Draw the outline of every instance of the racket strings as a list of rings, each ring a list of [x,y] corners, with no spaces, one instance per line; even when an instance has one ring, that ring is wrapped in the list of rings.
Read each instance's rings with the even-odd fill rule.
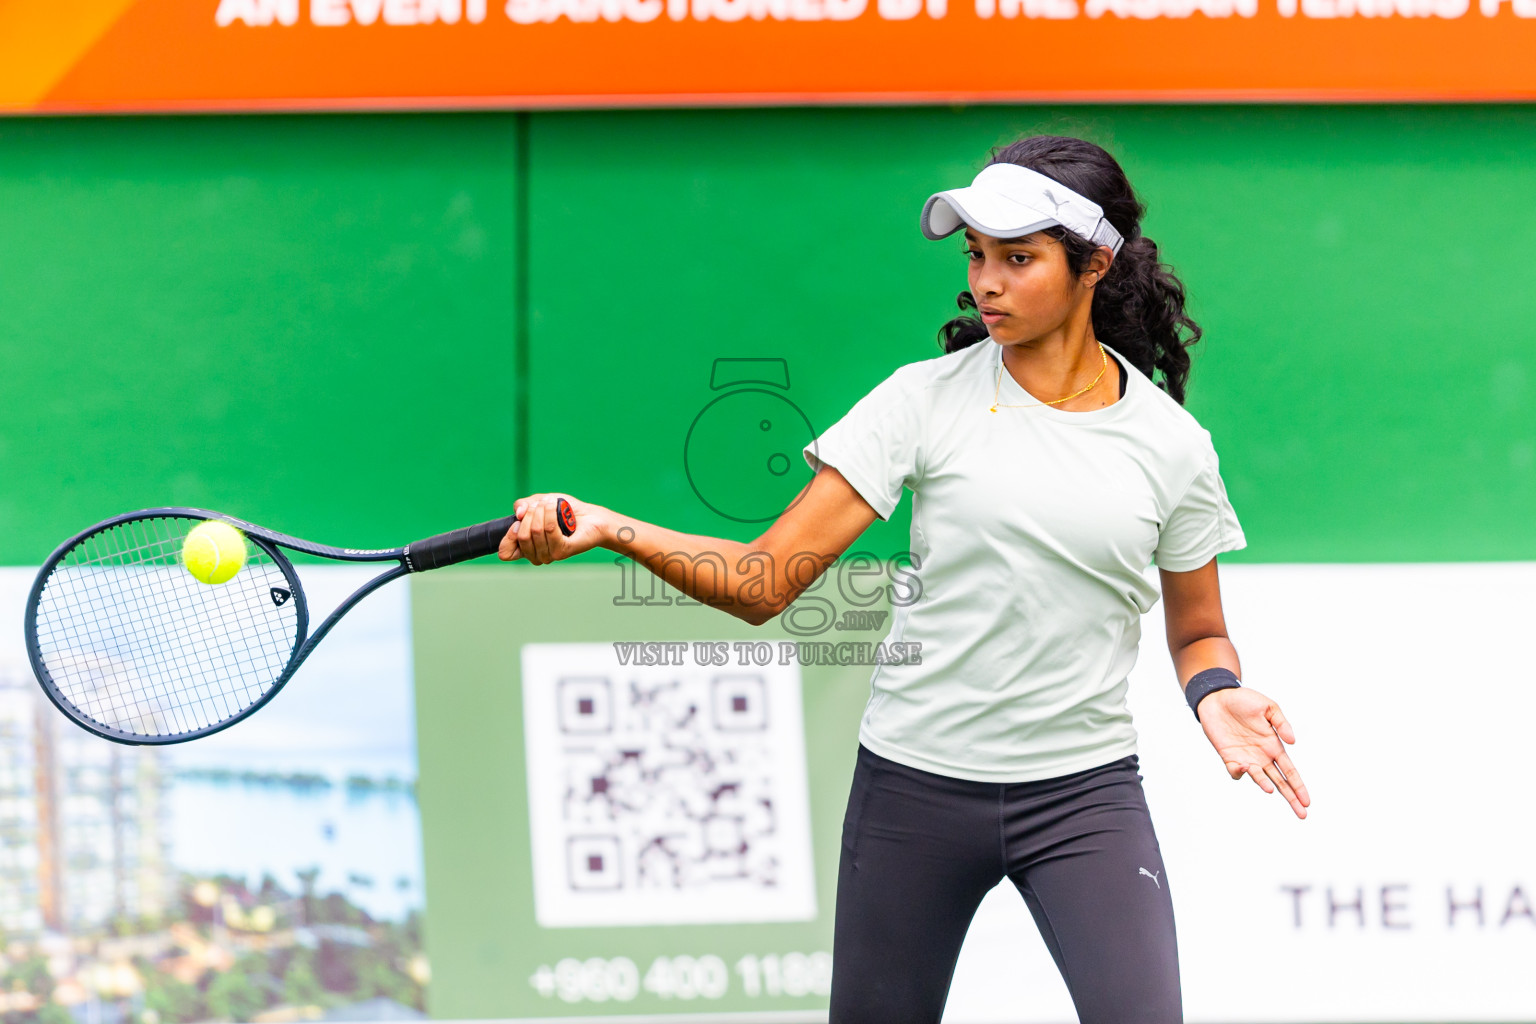
[[[109,640],[109,645],[96,644],[119,658],[126,648],[130,656],[137,647],[140,664],[149,671],[103,673],[100,658],[73,659],[91,670],[93,686],[87,700],[71,700],[85,713],[99,719],[107,715],[129,720],[151,718],[159,710],[174,723],[168,731],[164,723],[148,722],[156,728],[129,730],[157,734],[186,730],[229,717],[260,696],[260,689],[239,673],[239,658],[252,653],[247,637],[237,632],[221,636],[208,630],[205,625],[219,617],[204,607],[191,607],[185,588],[161,589],[160,597],[167,598],[164,616],[146,599],[146,587],[121,588],[101,585],[121,574],[99,572],[101,568],[121,569],[136,557],[149,565],[174,566],[179,545],[167,544],[163,531],[152,543],[140,543],[103,556],[98,552],[74,559],[75,565],[97,570],[86,577],[88,596],[96,603],[115,598],[118,606],[117,626],[126,627],[96,638]],[[187,676],[189,653],[207,669],[226,675],[226,687],[174,685],[174,679]],[[84,631],[76,628],[73,639],[78,640]],[[132,534],[145,529],[129,526]]]
[[[297,601],[273,599],[274,587],[291,593],[294,585],[265,551],[246,540],[247,564],[227,584],[207,585],[195,580],[182,563],[182,549],[187,533],[203,520],[183,517],[164,517],[119,523],[81,540],[52,570],[41,593],[36,618],[37,648],[56,694],[90,720],[132,735],[155,739],[198,731],[234,719],[264,697],[281,677],[297,641]]]
[[[232,685],[223,691],[207,687],[184,687],[172,691],[151,683],[161,707],[180,714],[181,722],[189,718],[218,721],[232,716],[259,697],[262,690],[250,686],[239,671],[241,657],[252,655],[247,636],[237,632],[225,633],[211,632],[207,625],[214,620],[203,600],[195,608],[187,599],[188,593],[199,596],[195,590],[180,588],[168,591],[171,615],[156,618],[157,609],[144,605],[142,587],[132,592],[135,601],[129,621],[146,628],[153,642],[147,649],[153,653],[160,680],[186,674],[188,653],[197,651],[205,668],[224,674]],[[176,565],[180,550],[179,539],[168,545],[163,535],[138,546],[137,554],[152,564]],[[233,596],[248,596],[248,591],[235,590]],[[135,710],[143,711],[146,703],[140,699]],[[111,563],[123,564],[123,558],[110,558]],[[250,602],[246,599],[244,611],[249,611]]]
[[[189,643],[199,639],[211,643],[210,659],[216,668],[231,667],[217,663],[227,660],[225,648],[240,647],[239,654],[252,655],[246,634],[230,633],[226,634],[210,633],[207,627],[209,620],[204,613],[206,609],[190,607],[183,598],[183,592],[174,592],[172,596],[174,600],[176,617],[153,618],[151,609],[140,607],[140,611],[152,614],[140,616],[139,621],[160,629],[156,646],[151,649],[160,652],[185,652]],[[235,599],[244,599],[241,610],[247,613],[262,609],[251,609],[250,590],[232,591]],[[142,546],[140,550],[162,549],[164,545],[162,540]],[[174,547],[175,556],[170,564],[178,564],[180,544]],[[263,552],[260,559],[267,561]],[[285,661],[287,652],[282,652]]]
[[[171,619],[157,620],[140,592],[101,585],[115,574],[99,571],[104,568],[120,568],[133,557],[97,556],[72,559],[78,566],[96,570],[88,575],[61,573],[58,583],[72,577],[85,583],[71,595],[76,612],[83,597],[98,605],[116,597],[119,612],[117,625],[129,627],[124,633],[136,632],[138,636],[97,635],[96,657],[79,657],[80,639],[90,631],[77,628],[64,635],[71,639],[71,668],[86,668],[90,690],[65,693],[84,712],[98,719],[113,710],[129,712],[128,718],[143,718],[157,709],[181,713],[179,721],[185,724],[191,712],[207,719],[222,711],[214,694],[191,692],[198,705],[195,710],[186,699],[186,686],[180,693],[164,685],[176,668],[175,651],[184,650],[197,631],[166,629]],[[140,650],[138,660],[153,671],[124,672],[120,663],[123,654],[133,655],[135,646]],[[163,550],[154,552],[162,557],[143,558],[147,564],[167,563]],[[185,601],[172,601],[171,608],[178,614],[186,615]],[[140,558],[146,548],[164,548],[164,544],[136,545]],[[209,658],[211,668],[223,668],[222,658]],[[134,682],[146,686],[143,693],[135,692]],[[104,665],[102,654],[115,660]]]

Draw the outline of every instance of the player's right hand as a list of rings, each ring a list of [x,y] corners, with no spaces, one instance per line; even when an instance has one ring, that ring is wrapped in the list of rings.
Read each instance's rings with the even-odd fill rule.
[[[596,521],[599,508],[562,493],[540,493],[517,499],[513,508],[519,522],[502,538],[497,556],[505,562],[524,558],[531,564],[540,565],[565,559],[597,546],[601,534]],[[557,502],[562,499],[569,504],[575,518],[575,528],[572,536],[566,537],[558,525]]]

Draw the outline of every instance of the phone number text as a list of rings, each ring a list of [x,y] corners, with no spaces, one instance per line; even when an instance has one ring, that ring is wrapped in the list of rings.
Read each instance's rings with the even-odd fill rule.
[[[529,979],[538,995],[571,1003],[629,1002],[644,992],[665,1000],[721,999],[731,992],[733,984],[740,984],[740,992],[749,998],[825,996],[830,992],[832,958],[828,952],[744,955],[729,970],[724,960],[714,955],[656,957],[643,973],[634,961],[626,957],[576,959],[567,957],[552,965],[540,965]]]

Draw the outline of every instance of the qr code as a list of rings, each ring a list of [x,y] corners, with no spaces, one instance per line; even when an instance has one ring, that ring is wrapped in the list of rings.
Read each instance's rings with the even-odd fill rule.
[[[525,644],[521,659],[536,917],[544,927],[796,921],[814,919],[816,913],[799,666],[622,666],[612,643]]]

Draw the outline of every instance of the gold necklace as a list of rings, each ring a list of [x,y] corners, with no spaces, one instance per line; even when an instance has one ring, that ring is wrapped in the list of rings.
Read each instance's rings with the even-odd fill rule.
[[[1048,402],[1040,402],[1033,405],[1005,405],[999,406],[996,400],[1000,392],[1001,377],[1005,367],[1003,362],[1001,350],[999,354],[999,373],[994,398],[990,411],[994,413],[1000,408],[1029,408],[1043,406],[1053,406],[1074,398],[1090,390],[1100,382],[1107,369],[1107,354],[1103,346],[1099,343],[1101,354],[1101,371],[1089,385],[1065,397]]]

